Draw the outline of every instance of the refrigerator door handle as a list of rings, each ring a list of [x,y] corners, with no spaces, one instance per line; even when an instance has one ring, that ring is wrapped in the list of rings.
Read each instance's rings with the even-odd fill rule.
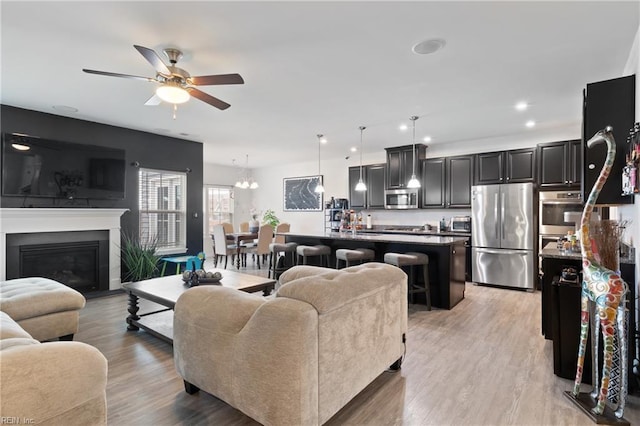
[[[499,196],[497,192],[494,196],[494,217],[497,219],[498,217],[498,198]],[[495,239],[499,239],[499,224],[500,220],[497,220],[496,220],[494,225],[495,233]]]
[[[519,255],[524,256],[528,255],[531,251],[523,250],[514,250],[498,249],[500,250],[481,248],[476,248],[476,251],[479,253],[495,254],[502,255],[502,254],[507,255]]]
[[[501,231],[501,239],[502,241],[505,237],[505,202],[505,194],[501,191],[500,191],[501,211],[501,220],[500,220],[502,228]]]

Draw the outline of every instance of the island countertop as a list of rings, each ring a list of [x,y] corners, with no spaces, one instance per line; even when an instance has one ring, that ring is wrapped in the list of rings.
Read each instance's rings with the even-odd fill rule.
[[[325,238],[347,241],[380,242],[389,243],[405,243],[412,244],[445,246],[463,243],[469,239],[468,237],[456,236],[413,235],[399,234],[378,234],[369,232],[352,234],[351,232],[303,233],[288,232],[281,235],[296,237]]]

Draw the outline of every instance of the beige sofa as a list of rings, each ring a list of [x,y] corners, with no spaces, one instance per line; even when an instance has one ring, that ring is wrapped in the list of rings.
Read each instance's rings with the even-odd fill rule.
[[[309,266],[297,266],[282,274],[280,287],[275,298],[266,298],[218,286],[202,286],[190,289],[179,298],[175,306],[174,327],[174,358],[177,371],[184,379],[187,392],[192,393],[201,389],[214,395],[261,423],[268,425],[319,425],[327,421],[387,368],[399,368],[404,352],[404,344],[407,328],[407,275],[398,268],[378,262],[338,270]]]
[[[106,405],[107,360],[95,347],[79,342],[65,341],[40,343],[39,341],[72,334],[77,331],[78,306],[80,302],[76,296],[65,297],[65,290],[46,282],[40,282],[36,278],[38,292],[27,293],[24,286],[14,288],[15,280],[0,283],[0,383],[0,423],[62,425],[106,425],[107,416]],[[22,322],[15,321],[11,313],[17,315]],[[43,295],[41,285],[47,287]],[[85,297],[80,296],[83,306]]]

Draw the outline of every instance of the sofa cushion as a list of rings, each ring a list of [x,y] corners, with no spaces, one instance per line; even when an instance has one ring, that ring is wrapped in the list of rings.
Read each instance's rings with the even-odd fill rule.
[[[297,267],[290,269],[292,276],[298,275],[302,277],[287,282],[279,288],[276,297],[287,297],[306,302],[314,306],[318,313],[323,314],[339,308],[358,299],[367,297],[374,293],[383,291],[385,286],[393,285],[399,281],[406,280],[406,274],[398,268],[390,265],[373,262],[339,270],[320,268],[311,269],[307,268],[299,272],[294,271]],[[305,276],[305,274],[315,270],[317,274]],[[376,280],[370,279],[372,273],[375,273]]]
[[[54,313],[82,309],[85,304],[85,298],[80,293],[65,285],[50,279],[37,277],[21,278],[0,282],[0,310],[7,313],[13,320],[17,321],[38,316]]]

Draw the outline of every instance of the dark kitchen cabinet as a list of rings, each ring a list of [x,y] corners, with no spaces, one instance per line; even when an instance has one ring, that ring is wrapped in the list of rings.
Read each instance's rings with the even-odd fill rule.
[[[582,170],[582,152],[580,139],[571,141],[564,141],[540,144],[537,146],[539,162],[538,169],[538,179],[540,188],[550,189],[557,188],[572,188],[580,186]]]
[[[535,178],[536,150],[535,147],[515,150],[494,152],[476,154],[476,170],[474,182],[477,185],[492,184],[534,182]]]
[[[421,181],[422,201],[421,208],[444,208],[446,205],[446,158],[442,157],[438,158],[431,158],[423,160],[421,166],[422,171],[420,181]]]
[[[535,147],[515,150],[505,151],[506,175],[506,183],[514,183],[535,182],[536,151]]]
[[[415,170],[416,177],[420,175],[420,161],[425,159],[426,145],[422,144],[415,144],[415,153],[413,145],[401,146],[400,147],[386,148],[387,153],[386,172],[386,187],[389,189],[400,189],[405,188],[413,172],[414,164],[414,153],[416,157]]]
[[[463,156],[434,158],[426,159],[421,162],[422,170],[421,178],[422,202],[421,208],[437,208],[470,207],[470,197],[473,178],[473,155]]]
[[[349,186],[350,208],[355,209],[384,209],[385,201],[384,191],[385,189],[385,180],[386,164],[375,164],[371,165],[362,165],[362,176],[363,180],[367,186],[367,191],[359,192],[354,189],[359,180],[360,176],[360,166],[349,167],[348,176],[349,174]]]
[[[472,155],[465,156],[447,157],[447,207],[452,208],[471,208],[471,187],[473,183],[473,161],[474,159]]]
[[[475,183],[476,185],[487,184],[495,184],[504,183],[504,152],[481,153],[476,155],[476,172]]]
[[[625,154],[627,150],[626,141],[629,129],[633,127],[635,114],[635,75],[588,84],[584,93],[583,116],[583,156],[584,160],[583,169],[583,200],[587,198],[593,186],[597,180],[606,157],[607,149],[606,144],[602,143],[590,148],[586,148],[586,142],[600,130],[608,126],[612,126],[616,145],[616,157],[610,174],[601,191],[597,201],[598,204],[632,204],[635,197],[622,196],[622,171],[625,161]]]
[[[386,164],[375,164],[366,166],[367,183],[368,187],[367,194],[367,209],[385,209],[385,196],[384,192],[385,188]]]
[[[349,183],[349,200],[351,209],[362,209],[366,208],[366,197],[367,191],[355,191],[355,185],[359,182],[360,176],[360,165],[355,167],[349,167],[348,171]],[[362,170],[362,178],[366,185],[366,169],[363,165]]]

